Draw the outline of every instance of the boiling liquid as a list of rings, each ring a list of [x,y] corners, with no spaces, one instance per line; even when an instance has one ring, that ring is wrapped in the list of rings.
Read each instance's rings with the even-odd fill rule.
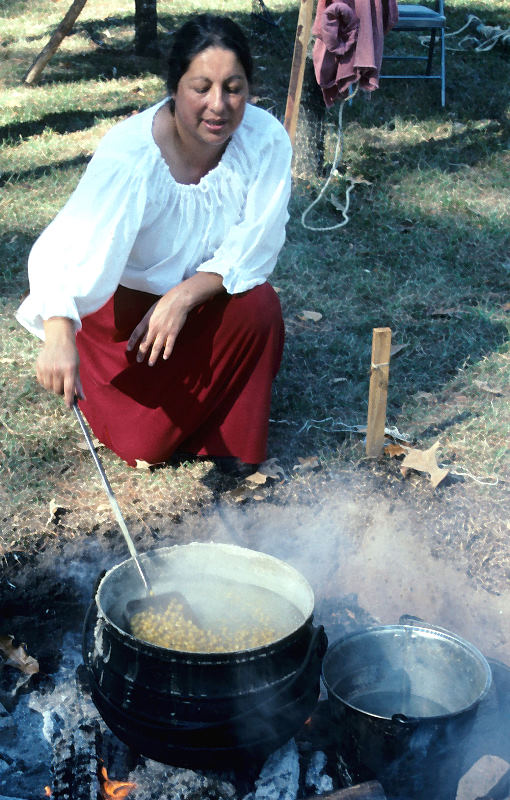
[[[450,709],[433,700],[409,692],[403,693],[396,691],[381,691],[375,690],[352,695],[346,698],[349,704],[367,713],[382,717],[389,718],[397,714],[401,714],[407,717],[430,717],[448,714]]]
[[[246,650],[267,645],[282,638],[300,626],[305,620],[299,609],[288,600],[275,592],[258,586],[204,575],[200,580],[173,585],[172,589],[182,593],[193,613],[194,622],[190,623],[175,607],[168,614],[148,612],[130,620],[134,635],[141,639],[167,648],[192,652],[226,652]]]

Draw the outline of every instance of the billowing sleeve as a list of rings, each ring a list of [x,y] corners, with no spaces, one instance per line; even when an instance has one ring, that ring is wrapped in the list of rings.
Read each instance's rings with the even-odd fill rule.
[[[272,123],[278,127],[276,134],[266,140],[253,162],[252,174],[241,219],[228,230],[222,243],[211,258],[201,263],[197,270],[221,274],[225,288],[229,294],[244,292],[264,282],[273,270],[280,250],[285,240],[285,226],[289,217],[287,208],[290,195],[292,148],[287,134],[281,125],[271,118]]]
[[[37,336],[44,338],[43,320],[56,316],[68,317],[74,321],[76,331],[81,328],[81,318],[97,310],[109,299],[116,289],[143,218],[146,201],[146,184],[138,170],[130,168],[127,161],[110,153],[97,152],[67,203],[34,244],[29,257],[28,266],[30,293],[18,310],[16,317],[20,323]]]

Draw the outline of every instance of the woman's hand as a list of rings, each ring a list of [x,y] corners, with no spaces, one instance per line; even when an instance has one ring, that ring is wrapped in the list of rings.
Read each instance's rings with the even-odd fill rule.
[[[44,321],[45,341],[36,362],[36,373],[38,382],[46,389],[60,395],[64,395],[66,405],[71,408],[77,396],[84,399],[84,395],[79,374],[79,358],[75,340],[75,332],[72,320],[61,317],[55,317]]]
[[[222,291],[222,277],[214,273],[197,273],[179,284],[164,295],[148,310],[140,322],[133,331],[127,343],[127,351],[133,350],[138,342],[137,362],[142,362],[149,353],[148,365],[153,367],[161,353],[163,359],[167,360],[171,354],[176,340],[185,323],[188,314],[191,309]]]

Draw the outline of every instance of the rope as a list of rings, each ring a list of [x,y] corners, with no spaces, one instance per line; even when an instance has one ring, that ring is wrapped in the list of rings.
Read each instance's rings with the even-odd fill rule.
[[[475,36],[471,35],[463,37],[459,42],[457,48],[451,47],[446,49],[455,52],[465,52],[468,48],[464,46],[468,43],[474,44],[470,49],[475,52],[480,53],[489,51],[499,42],[505,45],[510,45],[510,27],[502,30],[500,26],[493,26],[485,25],[476,15],[469,14],[466,23],[456,31],[445,34],[445,38],[457,36],[466,30],[473,22],[477,23],[476,30],[480,37],[487,41],[481,41]],[[420,37],[421,45],[428,46],[429,37]]]
[[[350,194],[357,182],[351,178],[346,178],[349,184],[346,189],[344,206],[335,203],[336,208],[341,211],[343,217],[343,221],[331,226],[314,226],[308,225],[305,221],[309,213],[320,201],[334,176],[339,176],[337,169],[338,164],[341,159],[343,152],[343,111],[346,100],[351,101],[357,93],[359,88],[359,83],[357,83],[354,90],[350,93],[348,97],[340,102],[338,118],[338,134],[333,163],[329,175],[317,197],[305,210],[302,214],[301,219],[301,223],[304,228],[308,230],[321,232],[335,230],[345,226],[349,221],[348,213],[350,202]]]

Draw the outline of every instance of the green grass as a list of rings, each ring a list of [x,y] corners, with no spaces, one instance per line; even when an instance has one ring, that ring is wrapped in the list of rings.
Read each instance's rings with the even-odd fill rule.
[[[342,203],[345,189],[344,174],[364,178],[351,195],[350,224],[336,232],[316,233],[302,228],[300,214],[316,196],[329,169],[336,140],[336,108],[324,115],[312,81],[307,79],[297,141],[294,186],[287,240],[274,275],[288,326],[284,362],[275,386],[269,449],[290,475],[297,458],[317,454],[329,469],[347,469],[364,457],[363,439],[337,429],[366,422],[372,327],[390,326],[394,343],[407,345],[391,362],[387,422],[410,434],[419,448],[441,439],[441,459],[478,477],[498,477],[500,487],[510,480],[508,405],[510,396],[509,295],[510,84],[507,78],[510,50],[498,46],[488,53],[448,53],[447,107],[440,109],[438,83],[387,81],[369,98],[359,94],[344,110],[344,156],[331,190]],[[5,0],[0,11],[0,390],[1,547],[12,548],[24,537],[34,541],[48,535],[48,506],[53,497],[70,509],[81,508],[80,527],[96,526],[100,492],[88,454],[78,448],[80,437],[71,415],[63,410],[61,401],[38,388],[33,373],[38,344],[13,321],[13,313],[27,289],[26,260],[31,244],[69,196],[102,134],[116,121],[164,96],[164,56],[173,29],[194,10],[189,2],[158,0],[162,59],[136,59],[133,50],[133,1],[89,0],[74,29],[45,69],[39,87],[24,87],[22,77],[64,13],[61,5],[49,0],[33,3]],[[211,503],[222,488],[208,462],[149,472],[128,470],[113,454],[101,452],[123,502],[142,520],[147,513],[167,514]],[[279,24],[277,29],[251,17],[252,0],[227,2],[203,2],[200,8],[232,14],[249,32],[259,73],[254,90],[262,105],[283,118],[297,12],[296,2],[266,3]],[[510,0],[461,2],[447,2],[449,30],[460,28],[470,12],[492,25],[510,26]],[[308,218],[315,224],[335,224],[340,216],[326,200]],[[318,166],[316,133],[323,126],[325,161]],[[324,317],[317,323],[300,320],[302,310],[319,311]],[[71,510],[62,520],[68,535],[74,535]],[[304,431],[303,426],[311,420],[331,420]]]

